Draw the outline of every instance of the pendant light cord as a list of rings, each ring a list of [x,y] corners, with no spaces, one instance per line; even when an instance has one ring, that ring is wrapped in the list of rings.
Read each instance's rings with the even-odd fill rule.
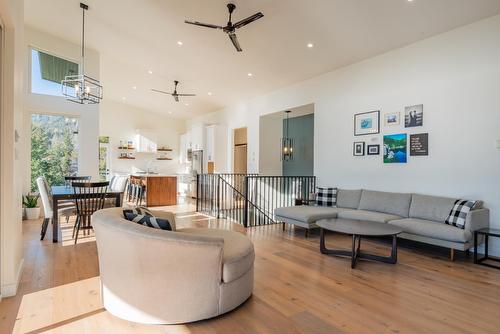
[[[82,70],[81,74],[84,75],[85,73],[85,11],[86,9],[82,7],[82,48],[81,52],[82,56]]]

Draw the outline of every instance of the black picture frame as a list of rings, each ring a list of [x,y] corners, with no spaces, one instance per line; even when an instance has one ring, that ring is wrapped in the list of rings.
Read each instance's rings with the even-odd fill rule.
[[[380,110],[376,110],[374,111],[359,113],[354,115],[354,136],[374,135],[380,133]],[[366,116],[371,115],[373,120],[377,121],[376,122],[376,127],[373,127],[374,130],[364,132],[360,132],[362,131],[361,126],[358,126],[358,119],[365,114]]]
[[[376,144],[378,145],[368,145],[367,148],[367,155],[380,155],[380,145]],[[376,149],[376,151],[374,152],[371,151],[371,149]]]
[[[353,147],[353,155],[356,156],[365,156],[365,142],[354,142]],[[358,146],[361,150],[358,153],[357,150]]]

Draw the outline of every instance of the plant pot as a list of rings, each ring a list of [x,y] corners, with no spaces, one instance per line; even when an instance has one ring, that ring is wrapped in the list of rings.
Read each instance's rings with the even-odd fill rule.
[[[34,220],[39,218],[40,214],[40,207],[36,207],[38,208],[25,208],[26,215],[26,219],[29,220]]]

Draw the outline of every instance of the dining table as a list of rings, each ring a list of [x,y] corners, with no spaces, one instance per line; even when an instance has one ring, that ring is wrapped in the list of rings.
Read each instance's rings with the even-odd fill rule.
[[[52,221],[53,227],[53,242],[56,243],[59,241],[60,230],[59,225],[59,213],[58,215],[59,203],[62,201],[74,200],[77,196],[75,193],[74,188],[70,186],[51,186],[51,193],[53,213]],[[106,198],[115,198],[115,207],[121,207],[123,198],[123,192],[117,191],[113,191],[112,189],[108,189],[105,195]]]

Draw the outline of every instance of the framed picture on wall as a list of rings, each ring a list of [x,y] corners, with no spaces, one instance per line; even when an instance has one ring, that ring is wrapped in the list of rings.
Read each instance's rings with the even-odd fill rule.
[[[353,151],[353,155],[356,156],[364,156],[365,154],[365,143],[363,142],[355,142],[354,144]]]
[[[423,126],[423,104],[418,105],[405,107],[405,126],[406,128]]]
[[[360,113],[354,115],[354,135],[357,136],[377,134],[380,133],[380,111],[370,111],[372,112]]]
[[[368,145],[367,148],[367,155],[380,155],[380,145]]]
[[[398,112],[394,112],[392,113],[388,113],[384,114],[384,125],[387,126],[393,126],[400,125],[400,113]]]
[[[403,134],[386,135],[383,137],[384,153],[384,163],[407,163],[407,134],[405,133]]]

